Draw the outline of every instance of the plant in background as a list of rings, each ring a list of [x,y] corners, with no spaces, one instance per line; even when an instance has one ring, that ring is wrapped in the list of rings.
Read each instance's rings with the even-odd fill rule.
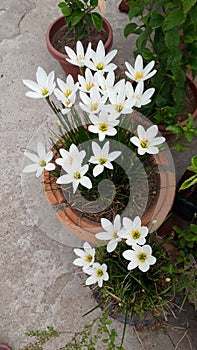
[[[58,4],[64,16],[69,30],[74,30],[75,36],[77,40],[81,40],[89,31],[94,26],[98,31],[102,31],[102,16],[98,12],[93,10],[98,7],[98,8],[102,14],[105,8],[105,0],[82,0],[84,1],[76,0],[64,0]]]
[[[190,165],[187,169],[193,173],[195,174],[193,175],[192,175],[186,180],[182,183],[180,189],[178,190],[183,190],[188,188],[196,184],[197,184],[197,156],[193,156],[191,160],[191,167]]]
[[[131,34],[137,34],[135,55],[140,54],[146,61],[155,60],[157,70],[157,75],[150,78],[151,85],[155,87],[156,93],[150,104],[142,108],[142,113],[144,113],[155,123],[161,122],[167,125],[174,125],[178,121],[177,116],[183,116],[186,111],[186,103],[187,79],[186,74],[190,74],[195,78],[197,71],[197,38],[196,34],[197,26],[197,5],[196,1],[189,1],[185,0],[181,1],[175,0],[171,1],[165,0],[137,0],[128,2],[130,23],[125,28],[124,33],[126,37]]]

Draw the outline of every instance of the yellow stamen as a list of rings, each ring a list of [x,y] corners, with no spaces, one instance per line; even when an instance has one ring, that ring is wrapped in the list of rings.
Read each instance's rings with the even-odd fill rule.
[[[106,163],[107,161],[108,160],[104,157],[100,157],[102,158],[99,158],[99,163],[102,165]]]
[[[64,93],[65,97],[67,98],[72,94],[72,90],[67,89]]]
[[[82,55],[80,55],[76,57],[76,60],[77,62],[81,60],[84,60],[84,56]]]
[[[96,103],[91,103],[90,108],[91,111],[97,110],[98,106],[98,102],[94,102]]]
[[[104,122],[105,123],[100,123],[99,126],[99,130],[104,132],[108,130],[108,124]]]
[[[74,175],[74,179],[78,179],[76,180],[81,179],[81,175],[80,172],[75,172]]]
[[[144,148],[148,148],[150,143],[148,140],[141,140],[140,143],[141,147]]]
[[[103,70],[104,66],[105,65],[101,62],[95,67],[99,70]]]
[[[135,76],[135,80],[141,79],[145,77],[144,76],[143,72],[136,72]]]
[[[146,260],[147,256],[145,253],[139,253],[137,256],[139,262],[144,262]]]
[[[115,106],[117,107],[115,108],[117,112],[121,112],[123,110],[123,106],[124,105],[120,104]]]
[[[118,238],[117,232],[113,232],[112,238],[113,237],[114,239]]]
[[[103,276],[103,272],[102,269],[98,269],[96,273],[96,276],[99,277]]]
[[[39,164],[41,167],[45,167],[46,165],[46,161],[45,160],[41,160],[40,159]]]
[[[86,90],[89,91],[93,86],[94,88],[94,83],[87,83],[86,86]]]
[[[140,239],[141,233],[137,230],[135,230],[131,232],[131,235],[134,240],[138,239],[139,237]]]
[[[47,90],[49,89],[43,88],[42,90],[42,94],[43,96],[47,95],[49,91]]]
[[[86,254],[85,261],[89,263],[92,262],[92,258],[91,254],[88,254],[87,256]]]

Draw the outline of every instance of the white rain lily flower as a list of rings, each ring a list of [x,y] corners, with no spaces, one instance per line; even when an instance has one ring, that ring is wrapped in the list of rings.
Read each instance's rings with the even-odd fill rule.
[[[90,277],[88,277],[85,283],[87,285],[91,285],[97,282],[99,287],[102,287],[103,283],[103,281],[105,281],[109,280],[109,276],[107,272],[107,266],[104,262],[102,265],[99,263],[94,263],[92,267],[87,268],[85,271],[86,274],[90,275]]]
[[[83,245],[83,250],[78,248],[74,249],[74,253],[80,257],[78,258],[76,258],[73,262],[74,265],[82,267],[83,271],[84,271],[92,265],[93,265],[95,258],[95,249],[91,247],[91,245],[87,242],[86,241]]]
[[[62,158],[58,158],[54,161],[59,165],[66,171],[67,167],[72,165],[74,159],[78,159],[79,164],[81,165],[84,158],[86,154],[85,150],[79,151],[76,145],[72,143],[68,151],[64,149],[63,148],[59,149],[60,154]]]
[[[121,152],[120,151],[116,151],[109,153],[109,141],[107,141],[104,145],[102,149],[97,143],[93,141],[92,144],[92,148],[94,155],[93,157],[92,155],[89,161],[89,162],[93,164],[98,164],[94,167],[93,172],[93,176],[95,177],[102,173],[103,172],[105,167],[109,169],[113,169],[113,165],[110,163],[113,161],[119,156],[120,156]]]
[[[85,187],[89,189],[92,188],[92,184],[90,179],[86,176],[84,176],[87,172],[89,168],[88,164],[81,166],[78,161],[78,157],[77,159],[76,157],[70,166],[68,165],[66,169],[67,174],[65,174],[59,177],[56,182],[58,184],[62,184],[60,185],[72,183],[73,187],[73,193],[75,193],[79,185],[80,184]]]
[[[117,131],[114,127],[118,125],[120,121],[116,119],[116,117],[117,116],[113,117],[108,113],[104,111],[101,111],[98,117],[94,115],[90,115],[89,117],[91,121],[92,125],[89,126],[88,129],[90,132],[98,134],[99,138],[99,141],[103,141],[104,140],[106,135],[109,136],[114,136],[117,132]]]
[[[144,93],[144,82],[142,81],[140,81],[137,85],[135,89],[135,90],[130,82],[126,82],[126,95],[128,99],[131,98],[135,98],[135,106],[139,108],[141,108],[141,106],[146,105],[151,102],[151,98],[155,91],[155,89],[153,88],[147,89]]]
[[[66,58],[66,60],[72,64],[80,67],[84,67],[86,59],[90,59],[89,58],[91,54],[91,43],[89,43],[88,47],[85,54],[83,46],[81,42],[82,41],[77,41],[76,48],[76,54],[69,46],[65,46],[65,50],[69,58]]]
[[[133,221],[130,219],[126,217],[123,218],[123,227],[121,231],[119,233],[120,237],[126,239],[126,244],[130,246],[136,245],[136,244],[140,245],[144,245],[146,241],[145,237],[148,235],[148,228],[145,226],[141,226],[141,220],[139,216],[136,216]]]
[[[37,155],[33,153],[26,151],[24,153],[25,156],[35,163],[36,164],[32,164],[25,166],[24,170],[23,168],[23,173],[29,173],[36,172],[36,177],[39,177],[42,173],[45,168],[47,171],[51,171],[55,169],[55,164],[49,162],[51,161],[53,157],[53,153],[52,151],[46,152],[45,146],[40,142],[38,142],[37,147]]]
[[[109,220],[105,218],[101,218],[101,224],[105,232],[101,232],[96,234],[96,238],[100,240],[105,240],[109,241],[107,245],[107,252],[111,253],[111,252],[115,250],[118,244],[122,239],[118,234],[121,229],[121,220],[120,215],[116,214],[115,218],[113,223],[109,221]]]
[[[54,81],[54,73],[53,71],[49,73],[49,76],[42,67],[38,67],[37,69],[36,76],[37,83],[33,81],[29,80],[23,80],[23,84],[32,90],[34,91],[28,91],[26,94],[27,97],[34,98],[45,98],[52,94],[56,85]]]
[[[94,88],[96,83],[95,84],[95,79],[92,73],[88,67],[85,71],[85,77],[81,76],[83,75],[78,75],[78,80],[80,84],[79,89],[84,92],[89,93],[92,88]]]
[[[68,113],[69,111],[70,113],[71,108],[74,104],[76,99],[76,94],[74,93],[72,94],[67,98],[63,92],[56,88],[55,90],[54,88],[54,93],[57,99],[62,102],[62,104],[66,107],[62,109],[61,112],[64,115]]]
[[[156,263],[156,259],[153,255],[152,257],[152,248],[148,245],[141,246],[135,245],[132,250],[127,250],[123,252],[123,257],[128,260],[130,260],[130,262],[128,265],[127,269],[130,270],[134,269],[137,267],[143,272],[149,271],[150,265],[154,265]]]
[[[103,95],[107,95],[108,97],[108,91],[114,87],[115,77],[114,71],[109,71],[106,77],[98,72],[95,73],[95,79],[100,89],[100,91]]]
[[[113,59],[117,52],[117,50],[116,49],[111,51],[106,55],[105,54],[105,49],[102,41],[100,40],[97,46],[96,53],[95,51],[91,49],[91,56],[89,56],[89,59],[86,59],[85,65],[93,71],[97,71],[102,73],[112,71],[116,69],[118,67],[114,64],[109,62]]]
[[[82,102],[79,103],[80,108],[89,114],[96,114],[100,112],[103,107],[103,106],[106,101],[107,97],[103,96],[101,98],[100,92],[99,94],[98,88],[95,87],[91,89],[89,93],[89,96],[85,93],[81,91],[80,92],[80,97]]]
[[[106,111],[117,117],[118,117],[122,114],[130,114],[133,110],[132,108],[135,104],[135,98],[131,99],[127,99],[126,96],[126,88],[125,81],[121,79],[114,87],[114,88],[108,90],[108,94],[109,100],[111,104],[106,105],[102,108]]]
[[[130,63],[126,62],[125,63],[126,66],[128,70],[128,73],[126,70],[125,74],[132,80],[137,81],[135,82],[144,81],[151,78],[152,76],[156,74],[157,70],[153,70],[151,73],[152,68],[154,67],[155,61],[153,60],[150,62],[143,68],[143,59],[141,55],[138,55],[135,61],[134,68],[132,67]]]
[[[155,146],[161,144],[166,141],[164,137],[154,137],[157,135],[158,131],[158,127],[157,125],[153,125],[146,130],[146,132],[142,125],[138,125],[137,130],[138,137],[136,136],[131,137],[130,141],[136,146],[139,147],[137,151],[139,155],[144,155],[145,153],[152,154],[157,154],[159,151],[158,147]]]

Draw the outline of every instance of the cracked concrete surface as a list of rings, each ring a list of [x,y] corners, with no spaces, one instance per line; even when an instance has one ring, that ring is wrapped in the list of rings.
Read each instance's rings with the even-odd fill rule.
[[[68,332],[82,329],[84,323],[95,317],[98,311],[83,319],[82,314],[96,305],[90,295],[89,289],[83,287],[83,277],[72,264],[74,256],[71,247],[49,238],[51,228],[45,224],[45,229],[41,230],[31,218],[25,205],[21,185],[21,174],[23,167],[23,155],[22,151],[27,145],[31,137],[38,129],[40,124],[46,121],[47,117],[51,115],[47,105],[40,101],[32,101],[25,97],[26,88],[22,85],[22,79],[35,79],[35,73],[38,65],[42,66],[49,72],[54,69],[56,75],[63,79],[64,75],[59,65],[47,52],[45,41],[45,35],[47,27],[60,13],[56,0],[39,1],[35,0],[7,1],[1,0],[0,9],[0,115],[1,135],[1,172],[0,195],[1,220],[0,233],[0,343],[6,343],[16,350],[27,342],[25,332],[29,329],[44,328],[48,325],[53,325],[57,330]],[[184,350],[191,349],[187,336],[189,335],[193,350],[197,349],[196,333],[197,327],[196,315],[189,304],[186,311],[173,321],[174,326],[155,332],[144,331],[138,334],[128,326],[125,344],[126,350],[150,349],[173,350],[180,338],[186,334],[176,350]],[[124,61],[132,56],[132,48],[135,42],[135,38],[124,39],[123,30],[127,20],[127,15],[118,12],[118,1],[108,0],[106,16],[112,25],[114,33],[114,48],[120,49],[116,61],[118,65],[123,67]],[[176,165],[178,170],[178,176],[189,162],[190,156],[196,152],[196,142],[192,151],[184,156],[175,154]],[[55,350],[64,345],[62,337],[49,345],[46,349]],[[113,322],[121,335],[122,326],[118,322]]]

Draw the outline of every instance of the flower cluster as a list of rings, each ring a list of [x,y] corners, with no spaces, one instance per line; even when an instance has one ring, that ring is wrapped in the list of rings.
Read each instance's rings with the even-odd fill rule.
[[[152,254],[152,248],[146,242],[146,237],[148,234],[148,228],[141,225],[141,220],[138,215],[133,221],[127,217],[123,217],[122,225],[120,215],[117,214],[112,224],[107,218],[101,218],[101,224],[104,231],[96,234],[96,239],[104,241],[108,241],[107,246],[107,252],[110,253],[114,251],[120,241],[124,241],[125,245],[131,246],[132,249],[125,250],[122,254],[126,260],[130,261],[127,268],[128,270],[132,270],[138,267],[142,272],[146,272],[149,270],[150,266],[156,263],[156,258]],[[99,262],[95,262],[95,249],[86,241],[83,246],[84,250],[80,249],[74,249],[74,253],[80,257],[74,260],[73,264],[82,267],[84,273],[85,273],[91,276],[86,279],[86,285],[90,285],[97,282],[100,288],[103,284],[103,281],[107,281],[109,279],[109,275],[107,271],[107,266],[105,263],[101,264]]]
[[[72,183],[74,194],[80,184],[88,189],[92,189],[92,182],[89,176],[98,177],[106,169],[113,170],[113,162],[121,155],[121,151],[117,150],[110,152],[110,140],[105,141],[105,137],[114,137],[117,133],[117,128],[123,115],[131,114],[135,107],[139,108],[149,103],[154,92],[154,87],[145,91],[144,81],[153,76],[156,72],[153,60],[144,68],[142,57],[138,54],[133,67],[126,61],[126,75],[131,81],[120,80],[116,81],[115,73],[116,65],[111,62],[118,50],[113,50],[106,55],[102,41],[99,42],[96,51],[92,49],[90,43],[85,53],[82,43],[78,40],[75,52],[66,45],[65,49],[70,63],[79,66],[82,74],[78,76],[78,82],[73,81],[72,75],[68,75],[65,82],[57,78],[57,88],[54,79],[54,71],[47,75],[43,68],[38,67],[36,75],[36,83],[29,80],[23,80],[24,85],[31,89],[26,95],[32,98],[45,98],[48,103],[64,126],[67,119],[72,111],[77,100],[77,92],[80,99],[79,105],[85,115],[88,115],[89,121],[87,128],[88,132],[98,135],[99,143],[91,140],[92,155],[85,161],[87,155],[85,150],[81,150],[73,143],[66,149],[59,147],[60,157],[51,162],[53,156],[51,151],[46,153],[44,144],[38,143],[37,153],[24,152],[26,156],[35,163],[24,167],[24,172],[36,172],[37,177],[41,175],[42,170],[53,171],[56,167],[55,163],[62,168],[63,175],[57,176],[56,183],[62,185]],[[139,215],[132,220],[127,217],[123,217],[122,222],[118,213],[112,222],[105,218],[101,218],[101,224],[104,231],[95,235],[98,240],[107,241],[107,253],[112,253],[121,241],[132,249],[125,249],[122,255],[129,263],[127,269],[131,270],[138,267],[140,271],[145,272],[149,270],[150,265],[155,264],[156,259],[152,254],[151,245],[145,244],[148,233],[148,227],[142,226]],[[82,267],[83,271],[89,276],[86,281],[86,286],[97,282],[100,288],[109,278],[106,263],[96,262],[95,249],[86,241],[82,249],[73,250],[80,257],[74,260],[74,264]],[[165,137],[157,137],[158,127],[154,124],[146,130],[142,125],[138,125],[135,135],[129,138],[129,142],[137,147],[137,155],[154,154],[159,152],[158,146],[165,141]],[[61,108],[57,108],[50,98],[52,92],[61,103]],[[91,175],[89,170],[90,163],[94,167]]]

